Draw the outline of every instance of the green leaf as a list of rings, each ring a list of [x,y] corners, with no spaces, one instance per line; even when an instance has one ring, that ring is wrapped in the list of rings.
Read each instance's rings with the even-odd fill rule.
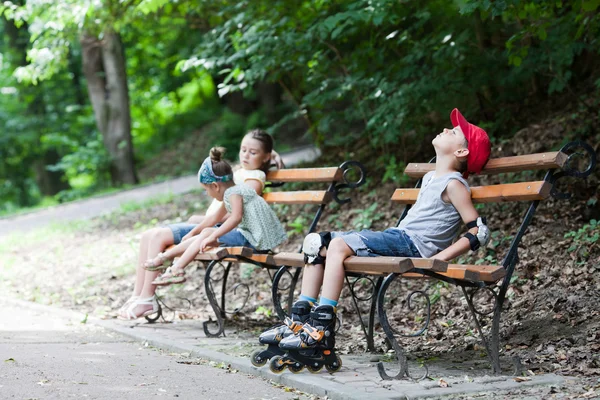
[[[582,3],[582,9],[587,12],[595,11],[600,5],[600,0],[584,0]]]
[[[544,27],[540,27],[538,31],[538,37],[542,40],[546,40],[547,38],[547,33]]]

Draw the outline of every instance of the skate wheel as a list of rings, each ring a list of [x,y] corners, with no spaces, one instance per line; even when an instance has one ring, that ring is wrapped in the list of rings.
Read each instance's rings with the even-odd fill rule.
[[[304,365],[297,362],[293,363],[288,365],[288,370],[292,372],[293,373],[299,373],[304,369]]]
[[[317,373],[321,371],[323,367],[323,365],[320,365],[316,367],[311,365],[306,365],[307,370],[312,373]]]
[[[336,357],[335,364],[329,365],[325,365],[326,368],[328,372],[332,373],[336,372],[340,370],[342,366],[342,361],[340,357],[336,355]]]
[[[252,364],[256,367],[261,367],[265,365],[268,359],[264,357],[261,356],[262,350],[256,350],[256,351],[252,353],[250,360]]]
[[[269,366],[270,371],[276,374],[282,373],[286,366],[282,361],[282,357],[280,356],[276,356],[271,359]]]

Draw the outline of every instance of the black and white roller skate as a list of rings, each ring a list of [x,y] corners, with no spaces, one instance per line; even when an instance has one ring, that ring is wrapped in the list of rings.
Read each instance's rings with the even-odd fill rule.
[[[254,366],[259,367],[264,366],[268,360],[277,355],[283,355],[284,351],[279,348],[279,343],[285,338],[289,336],[293,336],[301,330],[304,324],[309,318],[311,309],[313,305],[310,301],[298,301],[291,307],[291,317],[286,317],[282,324],[273,327],[262,333],[259,337],[259,343],[269,345],[266,349],[254,351],[251,356],[251,362]]]
[[[289,336],[281,341],[279,345],[280,349],[286,352],[283,356],[276,356],[272,358],[269,366],[271,371],[275,373],[280,373],[287,367],[291,372],[296,373],[302,371],[305,367],[311,372],[315,373],[320,371],[324,366],[330,372],[335,372],[339,371],[342,365],[341,359],[336,355],[334,350],[335,344],[335,330],[336,318],[335,307],[328,305],[322,305],[317,307],[311,312],[309,321],[303,326],[301,331],[297,335]]]
[[[304,255],[304,260],[305,264],[311,264],[315,265],[324,264],[326,258],[319,254],[323,248],[328,248],[329,244],[331,240],[331,232],[322,232],[320,233],[311,233],[306,236],[303,242],[302,251]]]

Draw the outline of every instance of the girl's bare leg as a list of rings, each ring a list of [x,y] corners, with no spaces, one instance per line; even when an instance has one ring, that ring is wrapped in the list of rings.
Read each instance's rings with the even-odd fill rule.
[[[338,301],[342,290],[345,276],[344,261],[347,258],[355,254],[353,250],[346,244],[342,238],[335,238],[331,240],[328,248],[323,281],[322,297],[336,301]]]
[[[191,242],[183,253],[176,262],[172,266],[171,270],[175,272],[177,271],[181,271],[191,262],[195,259],[199,252],[201,242],[213,233],[217,228],[205,228],[196,238],[187,240],[186,242]]]
[[[140,248],[134,293],[142,299],[150,298],[155,294],[156,286],[152,285],[152,281],[158,276],[159,272],[146,271],[143,267],[144,262],[149,258],[155,257],[168,246],[172,245],[174,240],[172,232],[169,228],[155,228],[143,233]],[[139,315],[153,307],[150,305],[136,305],[132,311],[135,315]]]
[[[191,238],[181,242],[177,245],[164,252],[161,256],[166,259],[171,260],[182,255],[190,245],[191,245],[195,238]]]
[[[146,271],[143,267],[144,263],[149,257],[153,258],[165,248],[173,244],[173,234],[169,228],[155,228],[147,231],[142,234],[138,259],[138,265],[136,271],[136,278],[133,295],[135,296],[139,296],[144,286]],[[156,246],[164,246],[154,254]],[[151,242],[153,247],[151,252]]]
[[[198,215],[194,215],[190,217],[187,222],[193,224],[201,224],[205,217],[206,216]]]

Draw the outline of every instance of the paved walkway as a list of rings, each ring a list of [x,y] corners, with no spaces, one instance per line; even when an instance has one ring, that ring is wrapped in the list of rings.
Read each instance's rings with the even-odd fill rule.
[[[215,338],[205,338],[200,321],[184,321],[150,324],[138,321],[130,322],[111,320],[100,320],[89,318],[88,323],[128,337],[144,347],[148,345],[174,353],[181,353],[222,364],[244,373],[263,377],[289,387],[295,387],[301,391],[327,397],[331,399],[368,399],[379,400],[436,398],[447,396],[453,397],[462,394],[477,393],[477,397],[508,390],[520,389],[534,385],[549,385],[558,386],[563,382],[563,378],[552,374],[533,376],[530,381],[518,382],[512,376],[487,376],[488,368],[479,361],[463,363],[458,367],[449,363],[431,366],[430,373],[436,379],[416,382],[408,380],[394,381],[382,381],[370,354],[342,355],[343,368],[333,375],[323,371],[314,375],[306,371],[296,374],[286,371],[277,375],[270,372],[268,366],[257,368],[251,365],[248,355],[260,347],[256,341],[256,335],[226,330],[227,337]],[[71,320],[80,321],[84,316],[73,313],[35,304],[0,298],[1,310],[11,307],[32,310],[49,318],[71,316]],[[142,382],[151,381],[150,377],[165,376],[152,390],[169,387],[168,383],[180,379],[175,371],[159,369],[149,372]],[[115,362],[113,370],[120,370],[129,374],[131,370],[119,352],[114,352],[113,356],[103,354],[103,362]],[[60,365],[78,370],[78,364],[61,357]],[[447,383],[449,387],[440,387],[440,378]],[[92,351],[89,359],[100,357],[97,353]],[[83,378],[73,377],[73,382],[79,382]],[[1,357],[6,357],[6,351],[0,350]],[[134,357],[132,364],[140,363]],[[171,373],[176,377],[169,380]]]
[[[0,219],[0,236],[17,231],[26,231],[36,228],[42,227],[55,222],[62,222],[80,219],[86,219],[98,216],[118,209],[124,204],[134,202],[142,202],[158,195],[167,193],[182,194],[198,187],[197,176],[192,175],[159,183],[142,186],[112,194],[71,202],[24,214]],[[281,156],[286,166],[291,167],[301,162],[314,160],[320,155],[320,151],[313,147],[307,147],[283,154]]]
[[[140,399],[160,396],[164,397],[188,399],[300,399],[308,400],[308,396],[287,391],[264,380],[238,372],[226,366],[215,367],[216,363],[198,359],[185,352],[176,351],[168,354],[134,338],[122,335],[94,324],[81,324],[82,317],[71,313],[63,313],[43,307],[4,302],[0,298],[0,399],[63,399],[68,398],[111,399]]]

